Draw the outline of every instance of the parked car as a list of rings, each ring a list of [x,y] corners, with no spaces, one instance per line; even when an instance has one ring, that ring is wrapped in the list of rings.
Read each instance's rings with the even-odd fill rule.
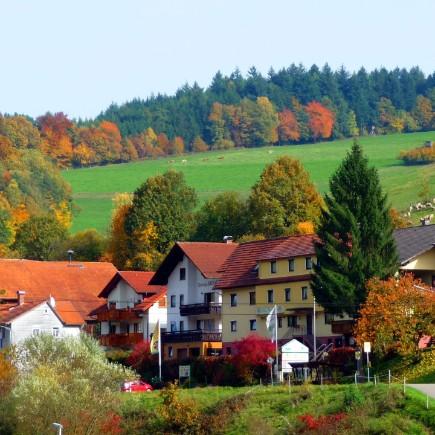
[[[124,382],[121,387],[121,391],[124,392],[149,392],[153,391],[153,387],[149,384],[143,381],[139,380],[134,380],[136,381],[132,381]]]

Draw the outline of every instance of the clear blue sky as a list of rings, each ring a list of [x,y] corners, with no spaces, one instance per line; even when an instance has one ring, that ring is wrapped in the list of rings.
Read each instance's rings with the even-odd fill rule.
[[[18,112],[36,116],[49,111],[63,111],[73,117],[93,117],[113,102],[122,103],[135,97],[145,98],[152,93],[172,93],[184,83],[197,81],[201,86],[207,86],[218,69],[227,74],[237,67],[245,74],[252,64],[265,74],[271,66],[277,70],[294,62],[310,66],[314,63],[322,66],[326,61],[334,68],[344,65],[351,71],[363,66],[370,70],[382,66],[389,68],[420,66],[425,73],[435,72],[435,0],[427,0],[210,0],[2,0],[0,12],[1,63],[0,72],[0,112]]]

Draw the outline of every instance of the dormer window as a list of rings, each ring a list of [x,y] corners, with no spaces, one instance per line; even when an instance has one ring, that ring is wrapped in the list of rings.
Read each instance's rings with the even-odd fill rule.
[[[271,261],[270,264],[270,270],[272,274],[273,274],[277,272],[277,266],[276,261]]]

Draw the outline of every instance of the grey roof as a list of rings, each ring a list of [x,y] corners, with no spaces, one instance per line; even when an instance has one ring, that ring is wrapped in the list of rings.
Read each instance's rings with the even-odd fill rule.
[[[424,225],[395,230],[394,235],[400,262],[402,265],[417,256],[431,249],[435,246],[435,224],[430,225]]]

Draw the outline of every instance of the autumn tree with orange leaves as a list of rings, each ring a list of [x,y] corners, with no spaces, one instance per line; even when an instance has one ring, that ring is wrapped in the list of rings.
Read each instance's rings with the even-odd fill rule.
[[[328,109],[320,103],[315,101],[311,101],[305,108],[306,113],[308,114],[309,120],[308,124],[314,140],[323,139],[327,139],[331,137],[333,129],[334,123],[334,116],[333,112]]]
[[[299,141],[300,137],[300,131],[299,124],[293,112],[288,109],[284,109],[283,111],[278,114],[279,118],[278,132],[279,140],[283,142],[294,141]]]
[[[419,280],[414,278],[412,274],[406,274],[397,279],[393,277],[383,281],[376,278],[369,280],[367,287],[367,300],[362,306],[355,330],[355,335],[358,343],[362,345],[366,340],[373,343],[374,352],[380,356],[390,353],[397,353],[401,355],[411,355],[417,353],[419,340],[424,336],[435,336],[435,292]]]

